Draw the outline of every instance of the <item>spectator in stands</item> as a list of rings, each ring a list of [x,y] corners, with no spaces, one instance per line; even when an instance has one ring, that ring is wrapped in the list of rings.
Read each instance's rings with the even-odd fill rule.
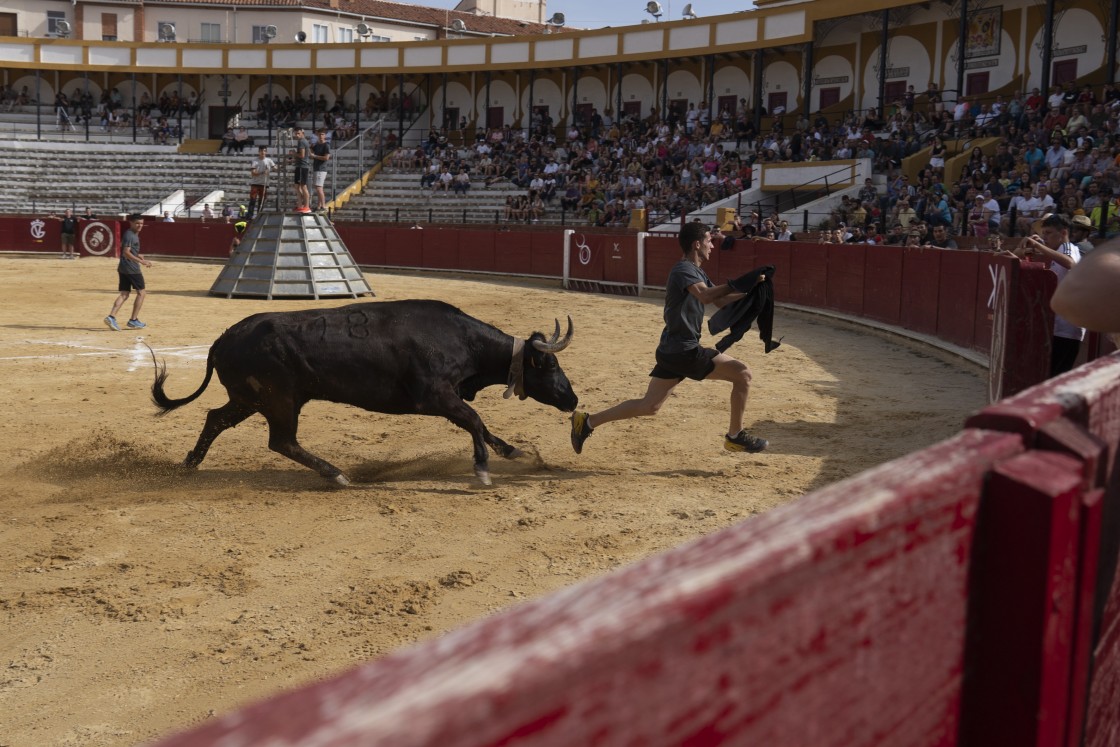
[[[948,249],[959,249],[958,245],[954,239],[949,235],[949,229],[947,225],[936,224],[932,230],[932,236],[926,246],[930,247]]]
[[[236,134],[234,128],[229,127],[223,136],[219,148],[219,152],[224,152],[227,154],[233,153],[235,146]]]
[[[136,290],[136,297],[133,303],[132,312],[126,326],[130,329],[140,329],[148,326],[137,318],[146,296],[146,288],[141,266],[149,267],[153,264],[141,254],[139,235],[144,225],[144,217],[135,213],[128,216],[129,227],[121,237],[120,254],[118,265],[118,296],[114,302],[110,313],[104,320],[105,324],[114,331],[121,331],[115,315],[128,299],[132,290]]]
[[[1083,214],[1078,214],[1071,217],[1071,226],[1070,231],[1071,241],[1076,244],[1081,255],[1082,259],[1094,251],[1095,247],[1089,239],[1093,229],[1093,226],[1089,217]]]
[[[466,168],[462,166],[457,174],[453,177],[452,188],[453,192],[457,195],[464,195],[468,193],[471,187],[471,181],[470,176]]]
[[[170,211],[164,210],[163,215],[162,222],[167,223],[174,223],[175,221]]]
[[[249,136],[246,127],[239,127],[235,133],[234,138],[233,148],[236,152],[241,153],[249,142]]]
[[[215,217],[214,213],[209,203],[205,203],[201,215],[201,221],[205,223],[210,221],[214,219]]]

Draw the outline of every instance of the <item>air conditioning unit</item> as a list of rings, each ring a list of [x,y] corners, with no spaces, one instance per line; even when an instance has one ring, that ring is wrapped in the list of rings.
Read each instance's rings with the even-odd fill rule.
[[[356,30],[357,34],[361,37],[367,37],[372,35],[373,30],[370,26],[363,22],[356,25]]]
[[[69,37],[72,30],[71,24],[67,20],[61,19],[55,23],[55,35],[61,38]]]
[[[299,43],[304,43],[307,39],[307,33],[301,30],[296,33],[294,37],[295,41]]]
[[[451,24],[451,28],[453,31],[461,33],[467,30],[467,27],[464,21],[460,19],[454,19]]]
[[[176,38],[176,30],[174,25],[170,23],[160,23],[158,29],[158,37],[161,42],[173,42]]]
[[[276,25],[266,25],[263,31],[263,35],[266,40],[274,39],[277,35],[278,31]]]

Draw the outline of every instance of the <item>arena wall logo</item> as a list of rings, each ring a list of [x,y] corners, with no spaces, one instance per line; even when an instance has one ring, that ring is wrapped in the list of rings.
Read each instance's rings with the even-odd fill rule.
[[[45,223],[40,219],[31,220],[30,227],[30,234],[33,239],[38,240],[42,240],[45,235]]]
[[[114,242],[113,233],[109,226],[99,221],[95,221],[88,224],[82,229],[81,236],[82,248],[91,255],[106,255],[113,247]]]
[[[588,244],[587,244],[585,235],[580,235],[576,245],[579,250],[578,258],[582,265],[588,265],[591,260],[591,250]]]

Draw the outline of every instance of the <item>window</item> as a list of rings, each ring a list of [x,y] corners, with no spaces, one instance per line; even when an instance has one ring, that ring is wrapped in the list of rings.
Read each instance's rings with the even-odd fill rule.
[[[388,37],[374,35],[369,38],[373,42],[390,42],[392,38]]]
[[[217,23],[201,23],[200,36],[200,41],[206,43],[219,43],[223,42],[221,28],[221,24]]]
[[[354,29],[351,27],[340,27],[337,32],[337,41],[343,43],[352,43],[354,40]]]
[[[102,41],[118,41],[117,32],[118,27],[117,20],[117,15],[114,13],[101,13]]]
[[[59,29],[59,21],[66,21],[66,16],[65,12],[59,11],[47,11],[47,37],[56,37],[62,35]]]
[[[329,40],[329,27],[322,24],[313,24],[311,37],[310,41],[313,43],[327,43]]]

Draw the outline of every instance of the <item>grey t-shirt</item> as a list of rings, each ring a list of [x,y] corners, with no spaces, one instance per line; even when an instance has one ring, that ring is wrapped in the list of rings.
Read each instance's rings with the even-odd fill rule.
[[[121,241],[121,251],[118,266],[118,273],[123,274],[141,274],[141,268],[138,262],[130,260],[126,257],[125,248],[131,248],[133,256],[137,256],[140,251],[140,244],[138,236],[130,227],[123,233]]]
[[[294,165],[297,167],[310,168],[310,146],[307,138],[300,138],[297,142],[295,148],[295,158]]]
[[[688,288],[697,283],[701,283],[710,288],[713,284],[704,271],[691,261],[682,259],[670,271],[666,284],[666,294],[664,310],[664,319],[665,325],[657,351],[663,353],[679,353],[688,351],[699,347],[704,316],[704,305],[688,292]]]

